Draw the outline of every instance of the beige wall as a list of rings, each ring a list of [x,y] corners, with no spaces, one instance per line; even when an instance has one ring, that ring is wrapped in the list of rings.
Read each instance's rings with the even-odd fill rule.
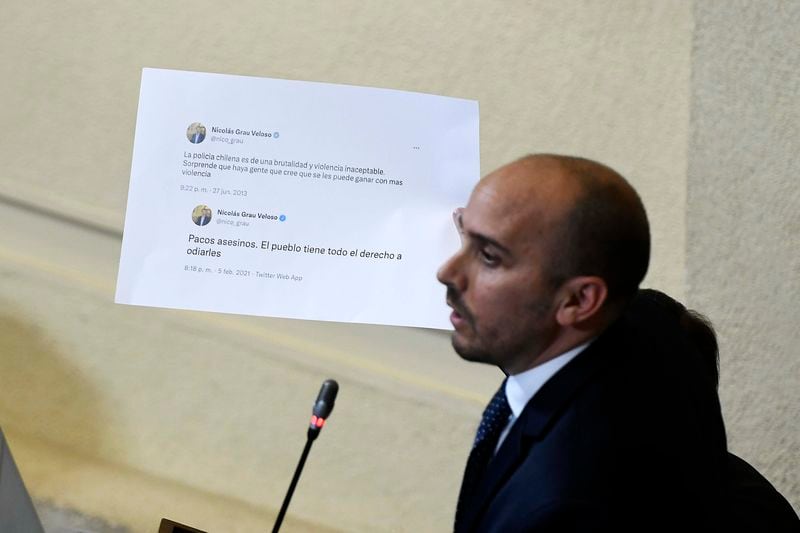
[[[691,16],[689,3],[603,2],[376,2],[236,2],[222,10],[218,1],[97,3],[85,1],[62,4],[15,1],[4,8],[0,39],[3,51],[0,119],[5,126],[0,133],[5,169],[0,175],[3,194],[60,207],[74,214],[121,229],[129,171],[141,68],[146,66],[333,82],[403,89],[477,99],[481,103],[483,173],[530,151],[568,152],[598,158],[618,168],[640,188],[653,214],[656,247],[652,281],[679,293],[683,291],[684,227],[685,180]]]
[[[0,223],[9,229],[0,236],[0,419],[34,497],[100,516],[136,531],[152,531],[160,516],[170,516],[213,531],[253,531],[270,524],[302,447],[308,407],[323,377],[336,377],[343,386],[337,410],[315,448],[292,505],[296,528],[384,531],[440,531],[449,529],[461,471],[482,405],[500,381],[496,370],[460,363],[442,332],[280,320],[122,307],[112,303],[141,69],[146,66],[379,86],[479,99],[483,173],[526,152],[553,151],[595,157],[621,170],[641,192],[652,219],[655,257],[647,283],[684,298],[691,266],[686,231],[693,19],[691,2],[548,1],[526,2],[238,2],[229,7],[200,0],[182,3],[6,2],[0,24]],[[773,480],[794,482],[786,456],[769,462]],[[797,442],[796,429],[775,433],[757,448]],[[765,383],[756,390],[772,395]]]
[[[689,233],[687,251],[688,303],[710,315],[715,321],[721,345],[721,398],[731,450],[748,460],[769,478],[800,511],[800,379],[798,299],[800,295],[800,158],[800,69],[800,2],[779,2],[766,11],[760,4],[745,2],[698,2],[695,7],[696,23],[694,46],[687,216]]]

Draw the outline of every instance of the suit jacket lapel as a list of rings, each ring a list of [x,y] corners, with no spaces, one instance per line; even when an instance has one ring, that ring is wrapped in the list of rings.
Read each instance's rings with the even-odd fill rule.
[[[463,517],[458,523],[469,525],[464,531],[471,531],[477,524],[486,507],[499,488],[507,479],[525,456],[523,452],[522,433],[516,423],[509,433],[495,456],[490,462],[484,475],[477,487],[475,487],[464,506]]]
[[[543,385],[540,389],[528,403],[520,416],[518,422],[524,424],[523,434],[535,439],[540,438],[550,427],[552,421],[562,414],[569,404],[571,400],[594,374],[613,363],[619,354],[618,346],[611,350],[610,345],[617,335],[615,327],[594,341],[585,351],[580,354]]]

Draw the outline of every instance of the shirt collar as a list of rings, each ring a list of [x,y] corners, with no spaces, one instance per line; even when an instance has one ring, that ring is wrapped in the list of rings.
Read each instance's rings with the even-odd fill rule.
[[[528,402],[549,379],[571,360],[589,346],[594,338],[540,365],[518,374],[508,376],[505,388],[505,394],[515,419],[519,416]]]

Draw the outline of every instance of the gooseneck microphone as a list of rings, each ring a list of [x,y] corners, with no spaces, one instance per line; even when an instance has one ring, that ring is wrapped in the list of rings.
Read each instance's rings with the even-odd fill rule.
[[[336,397],[338,393],[338,384],[335,380],[329,379],[323,382],[312,410],[312,415],[308,431],[308,439],[313,441],[319,434],[326,420],[329,416],[333,409]]]
[[[286,513],[294,491],[298,482],[312,445],[314,441],[318,436],[327,419],[332,412],[339,387],[335,380],[329,379],[323,382],[316,400],[312,409],[312,414],[307,433],[307,440],[294,474],[273,528],[271,533],[277,533],[279,530]]]

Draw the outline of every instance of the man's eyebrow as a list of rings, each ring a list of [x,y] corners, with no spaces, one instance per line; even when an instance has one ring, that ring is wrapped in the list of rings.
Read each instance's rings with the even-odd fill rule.
[[[511,256],[512,254],[508,248],[504,246],[494,239],[485,235],[471,231],[465,231],[466,234],[472,239],[482,244],[488,244],[498,249],[505,254]]]

